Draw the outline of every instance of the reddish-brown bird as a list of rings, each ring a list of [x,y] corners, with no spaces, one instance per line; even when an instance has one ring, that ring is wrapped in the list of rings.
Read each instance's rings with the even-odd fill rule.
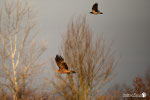
[[[59,68],[60,69],[55,71],[62,74],[68,73],[66,74],[75,73],[77,72],[70,70],[68,70],[68,65],[67,65],[65,61],[64,63],[64,60],[60,55],[56,55],[55,59],[56,63]]]

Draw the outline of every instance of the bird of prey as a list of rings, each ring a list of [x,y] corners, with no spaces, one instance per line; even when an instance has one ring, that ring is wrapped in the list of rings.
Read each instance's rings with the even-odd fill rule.
[[[98,3],[95,3],[92,8],[92,12],[89,13],[96,15],[99,14],[104,14],[98,10]]]
[[[68,70],[68,65],[67,65],[65,61],[64,63],[64,60],[60,55],[56,55],[55,59],[56,63],[59,68],[60,69],[55,71],[62,74],[68,73],[66,74],[75,73],[77,72],[70,70]]]

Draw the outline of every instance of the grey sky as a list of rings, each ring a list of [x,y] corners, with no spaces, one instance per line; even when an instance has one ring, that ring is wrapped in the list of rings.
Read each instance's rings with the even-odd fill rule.
[[[114,47],[115,51],[116,49],[117,56],[121,56],[121,57],[118,64],[118,74],[116,78],[112,81],[120,82],[124,82],[131,81],[134,77],[138,75],[142,75],[150,65],[150,10],[150,0],[30,0],[33,5],[36,9],[38,13],[37,16],[39,23],[40,29],[40,33],[39,35],[40,39],[46,41],[48,45],[48,49],[47,53],[50,57],[54,57],[58,52],[58,48],[61,44],[61,37],[62,33],[64,33],[67,27],[66,27],[71,17],[75,18],[81,15],[86,15],[87,19],[87,21],[94,35],[95,34],[99,34],[103,33],[105,37],[108,41],[115,40]],[[96,1],[99,5],[99,9],[103,12],[103,15],[97,15],[97,16],[89,14],[90,11],[92,6]]]

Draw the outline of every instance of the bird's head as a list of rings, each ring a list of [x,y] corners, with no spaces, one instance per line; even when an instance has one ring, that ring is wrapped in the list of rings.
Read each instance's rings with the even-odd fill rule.
[[[101,12],[99,12],[99,14],[104,14]]]

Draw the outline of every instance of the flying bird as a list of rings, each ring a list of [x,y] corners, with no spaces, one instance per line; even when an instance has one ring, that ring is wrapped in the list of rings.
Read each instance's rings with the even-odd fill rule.
[[[67,65],[65,61],[64,63],[64,60],[60,55],[56,55],[55,59],[56,63],[59,68],[60,69],[55,71],[62,74],[68,73],[66,74],[75,73],[77,72],[70,70],[68,70],[68,65]]]
[[[96,15],[99,14],[104,14],[98,10],[98,3],[95,3],[92,8],[92,12],[89,13]]]

